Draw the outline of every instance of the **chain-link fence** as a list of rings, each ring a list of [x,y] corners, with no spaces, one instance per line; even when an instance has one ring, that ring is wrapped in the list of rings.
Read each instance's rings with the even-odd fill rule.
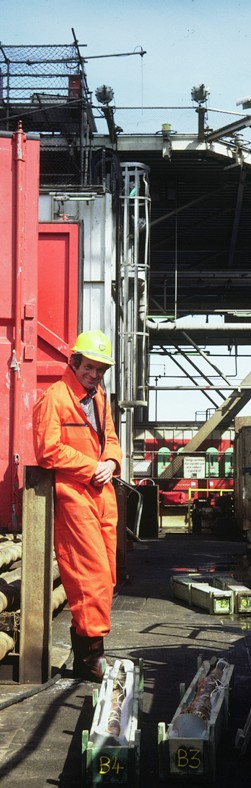
[[[0,81],[1,99],[5,102],[25,103],[34,100],[37,94],[47,95],[54,99],[58,95],[62,98],[69,96],[69,87],[74,76],[82,75],[83,67],[83,61],[78,49],[74,45],[40,46],[8,46],[0,45]],[[88,96],[88,88],[84,79],[84,86]]]

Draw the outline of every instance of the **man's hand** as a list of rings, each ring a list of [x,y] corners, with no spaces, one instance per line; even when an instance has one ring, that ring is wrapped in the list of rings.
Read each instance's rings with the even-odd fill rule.
[[[108,460],[103,462],[100,461],[97,465],[96,470],[92,478],[92,482],[94,486],[101,486],[109,482],[111,479],[116,467],[116,463],[112,460]]]

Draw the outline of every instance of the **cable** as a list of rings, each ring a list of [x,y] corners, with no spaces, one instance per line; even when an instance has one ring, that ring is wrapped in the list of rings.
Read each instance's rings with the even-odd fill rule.
[[[59,672],[52,678],[43,684],[39,686],[26,691],[12,698],[7,700],[0,703],[0,711],[11,706],[16,704],[24,700],[34,696],[43,691],[47,690],[63,677],[62,675],[63,671],[67,668],[70,658],[66,662],[62,667],[60,672]]]

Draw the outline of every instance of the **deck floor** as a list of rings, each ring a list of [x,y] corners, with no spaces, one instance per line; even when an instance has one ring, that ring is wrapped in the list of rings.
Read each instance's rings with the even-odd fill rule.
[[[205,573],[215,571],[236,563],[245,551],[245,543],[238,539],[230,541],[207,534],[196,536],[192,534],[171,533],[164,529],[158,539],[142,541],[127,552],[126,566],[127,578],[119,583],[114,599],[112,613],[112,630],[106,642],[106,652],[113,658],[126,657],[137,660],[142,657],[144,666],[144,685],[141,753],[140,788],[159,788],[165,784],[159,780],[158,771],[157,722],[170,722],[180,701],[180,683],[188,686],[197,670],[198,656],[209,659],[213,656],[224,657],[234,665],[234,681],[230,698],[230,713],[227,735],[223,737],[218,748],[215,788],[229,788],[230,783],[237,788],[251,788],[251,742],[242,758],[235,747],[235,736],[238,728],[243,728],[251,706],[251,616],[209,615],[205,610],[192,608],[172,598],[170,578],[173,574],[192,571]],[[93,713],[92,698],[93,684],[77,681],[72,678],[70,660],[64,673],[60,674],[60,666],[70,652],[70,610],[66,607],[53,621],[54,662],[53,671],[56,681],[47,688],[30,697],[0,711],[0,780],[3,788],[60,786],[64,788],[82,788],[81,767],[81,731],[91,727]],[[0,703],[9,698],[16,698],[28,687],[2,683],[0,670]],[[189,786],[202,786],[196,780],[190,781]],[[188,785],[186,777],[181,783]]]

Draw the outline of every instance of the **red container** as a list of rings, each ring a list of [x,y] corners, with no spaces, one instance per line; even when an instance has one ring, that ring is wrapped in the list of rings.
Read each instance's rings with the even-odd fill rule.
[[[68,94],[70,99],[72,99],[80,97],[81,93],[81,75],[71,75],[69,76],[68,87]]]
[[[0,222],[1,244],[0,331],[0,359],[1,367],[0,388],[1,398],[0,421],[0,528],[14,532],[21,530],[21,509],[24,465],[35,465],[32,435],[32,409],[38,393],[61,376],[69,357],[69,350],[77,334],[78,300],[78,224],[51,224],[38,226],[39,172],[40,139],[24,134],[21,127],[12,135],[0,136]]]
[[[20,490],[22,486],[22,465],[32,463],[33,457],[31,434],[32,425],[31,420],[32,408],[36,393],[36,338],[37,334],[36,313],[37,287],[37,242],[39,175],[39,140],[26,138],[20,125],[19,129],[11,136],[0,137],[0,204],[1,260],[0,318],[1,401],[0,420],[1,433],[0,454],[0,527],[17,530],[20,520]]]

